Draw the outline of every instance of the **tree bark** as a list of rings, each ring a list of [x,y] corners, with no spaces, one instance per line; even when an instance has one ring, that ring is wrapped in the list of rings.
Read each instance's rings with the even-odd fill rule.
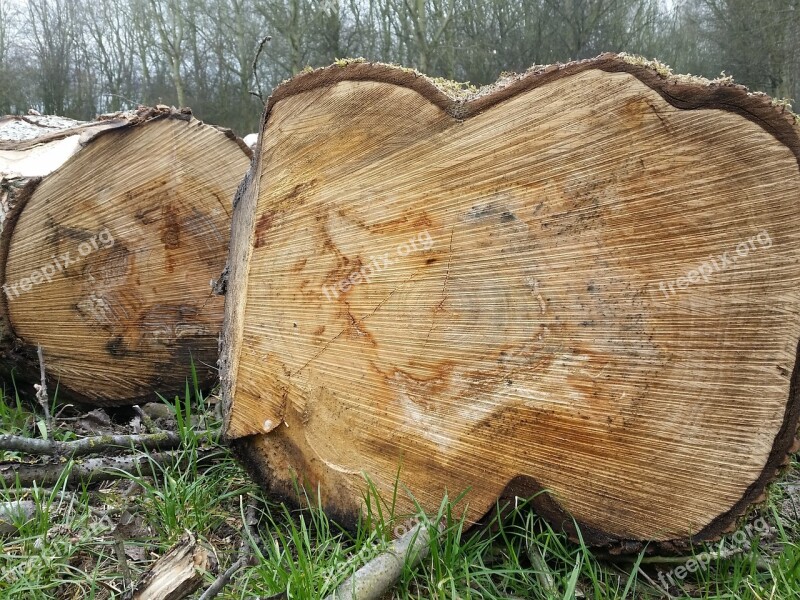
[[[431,542],[429,526],[425,523],[421,523],[392,542],[386,550],[371,560],[340,584],[334,592],[325,598],[325,600],[378,600],[384,598],[401,577],[405,568],[413,569],[429,555]]]
[[[125,597],[131,600],[180,600],[189,596],[201,587],[204,581],[203,572],[217,572],[218,565],[214,556],[196,540],[192,534],[187,532],[182,538],[145,573],[130,594]]]
[[[792,115],[727,80],[713,82],[669,74],[663,66],[618,54],[539,69],[462,98],[416,73],[388,66],[354,62],[304,74],[275,89],[269,102],[254,163],[234,209],[220,369],[227,435],[268,490],[293,498],[293,478],[308,484],[332,516],[354,524],[365,498],[365,472],[384,498],[407,488],[427,511],[436,511],[444,494],[467,493],[456,509],[474,523],[502,496],[532,497],[538,513],[594,545],[634,551],[644,546],[665,551],[721,535],[760,497],[795,445],[799,408],[797,357],[800,334],[800,169],[800,138]],[[415,512],[414,500],[400,492],[396,512]]]
[[[168,397],[183,393],[192,360],[204,385],[214,382],[218,338],[222,317],[222,302],[213,297],[210,283],[224,266],[229,234],[231,198],[249,163],[249,149],[231,133],[196,121],[190,113],[162,106],[112,115],[88,124],[49,117],[5,117],[0,124],[0,374],[23,381],[38,381],[37,345],[42,347],[51,393],[58,387],[59,396],[97,405],[133,404],[157,399],[156,392]]]

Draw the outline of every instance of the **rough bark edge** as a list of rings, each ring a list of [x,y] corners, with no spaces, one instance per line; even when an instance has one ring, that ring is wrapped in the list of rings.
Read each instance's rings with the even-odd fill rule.
[[[220,279],[213,284],[214,291],[220,295],[225,295],[223,323],[220,335],[218,365],[220,384],[220,392],[223,418],[222,435],[224,441],[229,442],[233,439],[229,434],[241,346],[241,339],[243,331],[245,302],[249,281],[249,275],[255,227],[255,213],[260,187],[260,178],[259,171],[261,159],[262,132],[254,148],[250,167],[234,195],[228,258]],[[267,113],[266,109],[263,117],[266,123]]]
[[[141,106],[134,110],[130,111],[101,115],[94,121],[63,129],[58,129],[33,139],[21,141],[0,140],[0,150],[8,151],[12,150],[21,151],[28,150],[38,145],[60,140],[73,135],[80,134],[85,136],[81,138],[81,145],[84,145],[98,136],[109,131],[140,125],[150,121],[165,118],[170,118],[188,121],[193,121],[213,128],[222,133],[237,144],[250,159],[253,155],[253,151],[232,129],[210,124],[195,118],[189,108],[178,108],[159,105],[153,107]],[[30,121],[23,116],[9,115],[0,118],[0,123],[10,120]]]
[[[254,154],[252,149],[244,142],[243,138],[239,137],[232,129],[209,124],[198,120],[198,122],[214,128],[236,143],[243,151],[248,158],[252,161]]]
[[[141,106],[134,110],[123,112],[101,115],[94,121],[76,126],[58,130],[29,140],[21,141],[0,141],[0,150],[15,151],[24,151],[46,143],[60,140],[77,134],[82,136],[81,141],[82,146],[99,136],[107,132],[143,124],[153,120],[168,118],[190,121],[193,117],[190,108],[178,109],[161,105],[157,106]]]
[[[367,81],[390,84],[412,89],[456,120],[465,120],[518,95],[556,80],[596,69],[611,73],[628,73],[657,93],[672,106],[683,110],[716,109],[734,113],[758,125],[793,152],[800,168],[800,130],[797,126],[797,117],[781,103],[776,103],[766,94],[750,93],[746,87],[733,83],[732,78],[713,80],[690,76],[676,76],[663,64],[623,54],[606,53],[592,59],[533,68],[523,75],[507,77],[496,84],[475,92],[453,93],[453,87],[439,83],[415,70],[357,59],[340,61],[331,66],[305,72],[279,85],[268,99],[262,120],[261,137],[265,132],[273,108],[282,100],[318,88],[331,86],[344,81]],[[796,356],[784,418],[762,472],[733,506],[690,537],[651,542],[614,536],[573,519],[537,481],[527,476],[519,476],[508,482],[502,497],[515,496],[530,498],[536,512],[557,527],[561,527],[574,542],[578,540],[576,525],[587,544],[614,554],[638,553],[646,547],[648,553],[674,554],[685,551],[694,544],[716,540],[735,529],[750,507],[764,500],[767,487],[790,464],[790,455],[799,450],[798,429],[800,425],[800,342]],[[292,491],[285,487],[276,488],[266,467],[251,449],[248,436],[231,441],[235,452],[245,465],[268,490],[288,503],[296,506],[300,503]],[[220,361],[221,373],[230,367],[232,354],[238,362],[239,347],[231,348],[226,343],[228,328],[224,326],[221,347],[229,362]],[[325,510],[346,528],[354,530],[358,518],[329,506]],[[251,191],[248,180],[258,175],[261,148],[260,137],[250,171],[241,189],[243,195]],[[234,402],[229,388],[223,386],[224,433],[230,424],[230,413]],[[239,296],[225,304],[241,304]],[[244,209],[235,207],[234,216]],[[249,259],[244,270],[249,271]]]
[[[36,127],[40,127],[44,129],[61,129],[60,127],[38,124],[35,119],[46,117],[41,115],[19,115],[12,114],[8,115],[0,116],[0,126],[10,121],[19,121],[24,122]],[[81,121],[70,119],[72,118],[64,118],[67,119],[72,120],[78,123],[82,123]]]
[[[372,81],[405,87],[413,90],[457,120],[465,120],[517,95],[559,79],[596,69],[612,73],[628,73],[659,94],[667,102],[677,108],[690,110],[699,109],[717,109],[733,112],[759,125],[793,151],[800,165],[800,139],[794,114],[765,94],[749,92],[746,86],[735,84],[731,78],[708,80],[701,77],[673,75],[669,69],[660,63],[624,54],[605,53],[595,58],[561,64],[534,67],[524,74],[508,76],[475,92],[465,91],[461,94],[452,90],[460,84],[448,84],[442,80],[432,79],[414,70],[387,64],[366,62],[361,59],[343,60],[331,66],[303,73],[279,85],[268,99],[262,129],[266,124],[273,108],[280,101],[312,89],[331,86],[342,81]]]
[[[24,379],[35,379],[37,374],[33,368],[24,365],[36,365],[35,349],[29,348],[26,353],[17,337],[10,321],[8,299],[2,288],[6,283],[6,267],[12,234],[19,218],[26,205],[41,182],[42,178],[32,178],[26,182],[13,200],[14,203],[6,217],[0,237],[0,375],[9,376],[16,372],[20,368],[26,369],[22,374]]]

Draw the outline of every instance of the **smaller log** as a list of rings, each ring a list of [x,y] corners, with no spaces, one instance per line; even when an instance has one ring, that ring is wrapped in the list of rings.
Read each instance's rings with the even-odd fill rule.
[[[10,382],[12,375],[23,391],[31,384],[39,385],[43,404],[45,390],[59,389],[59,398],[95,406],[132,405],[182,394],[191,364],[195,365],[199,385],[206,390],[215,383],[218,339],[223,316],[223,301],[213,295],[210,283],[225,266],[230,228],[231,199],[249,164],[250,149],[231,132],[200,122],[187,111],[160,105],[101,117],[88,123],[43,116],[0,117],[0,377]],[[41,370],[47,362],[46,384]]]
[[[186,597],[199,589],[203,582],[203,573],[209,571],[216,573],[217,567],[217,561],[195,538],[191,533],[187,532],[182,538],[143,575],[131,593],[126,597],[130,600],[179,600]]]

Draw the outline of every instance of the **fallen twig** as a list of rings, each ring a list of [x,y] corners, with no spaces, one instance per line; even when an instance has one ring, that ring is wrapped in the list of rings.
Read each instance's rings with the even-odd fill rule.
[[[664,596],[667,600],[674,600],[674,598],[668,591],[663,588],[663,586],[657,583],[639,566],[637,569],[638,573],[655,589],[660,591]]]
[[[376,557],[358,570],[346,580],[329,596],[324,600],[378,600],[395,584],[402,574],[404,565],[412,568],[421,562],[427,555],[430,549],[429,527],[424,523],[420,523],[404,535],[392,542],[387,550]],[[439,531],[443,530],[440,524]]]
[[[186,454],[179,452],[165,452],[136,456],[106,457],[87,458],[73,463],[32,464],[16,463],[0,463],[0,479],[6,487],[18,486],[22,487],[41,486],[51,486],[57,483],[72,487],[80,485],[125,478],[131,476],[146,476],[152,472],[151,467],[155,465],[166,467],[176,465],[189,458]],[[213,449],[198,449],[198,463],[218,452]]]
[[[241,557],[214,581],[203,593],[198,600],[209,600],[216,597],[219,594],[235,573],[245,566],[250,563],[250,556],[245,557]]]
[[[120,569],[122,577],[124,589],[129,589],[132,581],[130,567],[129,567],[125,553],[125,542],[123,538],[115,534],[114,537],[114,549]]]
[[[20,452],[35,455],[42,455],[68,458],[93,454],[101,454],[118,453],[133,450],[167,450],[179,447],[181,443],[181,437],[172,431],[153,434],[123,435],[106,435],[89,437],[67,442],[29,438],[23,436],[7,435],[0,436],[0,451]]]
[[[722,560],[743,552],[743,548],[732,548],[729,550],[701,552],[695,555],[661,556],[648,556],[644,557],[640,560],[640,564],[683,564],[696,559],[703,554],[708,562],[713,561]]]
[[[252,562],[253,557],[248,541],[249,535],[255,535],[253,529],[257,522],[255,502],[251,502],[248,506],[247,510],[244,516],[243,533],[238,559],[207,588],[198,600],[210,600],[216,597],[228,583],[235,573]]]

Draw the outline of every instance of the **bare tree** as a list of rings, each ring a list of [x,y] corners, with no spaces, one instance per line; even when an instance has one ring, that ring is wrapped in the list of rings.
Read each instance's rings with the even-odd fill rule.
[[[159,48],[167,59],[170,73],[176,96],[177,104],[181,106],[186,106],[186,96],[183,72],[187,40],[187,22],[185,16],[184,0],[146,0],[147,16],[154,26]]]
[[[0,0],[0,64],[5,64],[8,56],[9,40],[9,35],[8,26],[10,18],[10,7],[6,0]]]
[[[391,0],[391,5],[398,23],[397,33],[410,50],[410,58],[413,65],[421,71],[430,72],[433,63],[437,61],[434,55],[446,31],[451,25],[454,18],[455,8],[455,0]],[[452,72],[447,75],[452,76]]]
[[[11,8],[6,0],[0,0],[0,109],[3,112],[10,112],[12,103],[8,92],[11,81],[11,70],[8,64],[9,60],[10,42],[9,36],[10,32]]]
[[[29,0],[28,5],[31,50],[39,65],[38,80],[41,96],[41,104],[45,112],[56,114],[65,114],[69,106],[70,81],[73,70],[79,22],[77,16],[77,4],[69,0]]]
[[[800,0],[762,0],[756,3],[749,0],[702,0],[708,10],[707,30],[718,48],[718,54],[729,72],[746,84],[778,96],[792,96],[797,94],[798,39],[797,34],[800,27]]]
[[[248,132],[257,128],[261,106],[249,93],[253,88],[252,61],[260,39],[270,34],[257,68],[263,92],[308,66],[323,66],[338,58],[352,56],[413,66],[432,75],[470,81],[476,84],[491,83],[502,71],[521,71],[532,65],[589,57],[604,51],[626,51],[660,58],[682,71],[713,76],[724,70],[744,83],[779,96],[800,96],[800,0],[676,0],[668,4],[659,0],[137,0],[94,2],[87,0],[0,0],[0,112],[23,110],[30,105],[76,117],[91,117],[95,110],[117,110],[138,102],[189,105],[204,119]]]
[[[273,38],[274,42],[269,49],[268,56],[288,74],[293,75],[299,73],[307,63],[307,58],[309,54],[309,46],[306,42],[311,36],[311,25],[313,10],[309,0],[269,0],[268,2],[258,3],[256,7],[258,11],[266,20],[271,32],[275,34]]]
[[[118,111],[124,108],[132,108],[136,102],[132,97],[136,95],[134,91],[136,48],[134,30],[130,25],[132,21],[132,7],[124,3],[113,4],[108,2],[94,3],[88,2],[85,8],[88,19],[85,20],[87,32],[91,43],[88,53],[96,68],[100,81],[100,110],[105,111]]]

